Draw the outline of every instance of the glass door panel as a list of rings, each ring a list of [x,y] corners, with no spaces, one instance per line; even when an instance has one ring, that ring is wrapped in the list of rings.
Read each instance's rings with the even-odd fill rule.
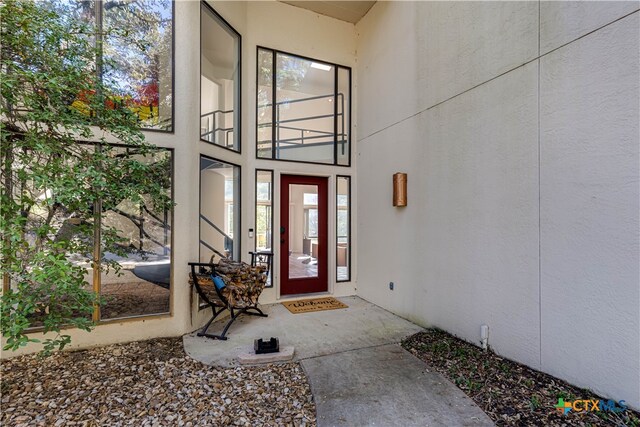
[[[289,184],[289,231],[288,235],[289,241],[289,278],[318,277],[318,207],[317,203],[318,195],[318,185]]]

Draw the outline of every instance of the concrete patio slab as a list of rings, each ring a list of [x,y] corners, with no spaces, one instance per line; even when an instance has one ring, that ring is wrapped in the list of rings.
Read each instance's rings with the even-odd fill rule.
[[[264,318],[249,316],[241,316],[230,328],[227,341],[212,340],[204,337],[199,337],[194,333],[185,335],[183,339],[186,353],[193,358],[206,364],[221,366],[238,366],[237,356],[253,346],[254,339],[263,338],[278,337],[282,346],[295,346],[295,360],[299,360],[374,346],[396,343],[405,337],[424,329],[358,297],[346,297],[338,299],[350,307],[343,309],[297,314],[293,314],[280,304],[265,305],[261,307],[270,317]],[[222,330],[224,322],[214,322],[209,331]]]
[[[366,348],[302,360],[302,365],[309,379],[316,404],[318,426],[490,426],[495,425],[475,403],[453,384],[436,372],[430,372],[427,365],[396,344]]]
[[[243,316],[230,329],[227,341],[210,340],[192,333],[183,337],[186,353],[197,360],[215,366],[238,366],[238,356],[253,347],[253,339],[279,337],[281,347],[295,346],[294,360],[300,361],[308,377],[316,404],[318,426],[489,426],[494,425],[486,414],[469,398],[453,384],[436,372],[431,372],[427,365],[397,345],[403,338],[424,329],[358,297],[338,298],[350,307],[344,309],[298,314],[292,314],[279,303],[262,307],[268,318]],[[225,322],[215,322],[211,330],[221,330]]]

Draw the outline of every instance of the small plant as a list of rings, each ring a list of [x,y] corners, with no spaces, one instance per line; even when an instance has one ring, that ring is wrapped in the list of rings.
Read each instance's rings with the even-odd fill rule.
[[[431,350],[434,354],[442,356],[446,355],[450,351],[450,347],[449,343],[443,340],[442,341],[438,341],[433,343],[431,349]]]
[[[532,411],[534,411],[541,407],[542,405],[540,400],[538,396],[536,395],[532,395],[530,399],[530,406]]]
[[[458,347],[454,350],[453,355],[456,357],[462,360],[466,360],[468,357],[468,350],[463,347]]]
[[[573,400],[574,398],[574,396],[572,394],[562,390],[556,392],[555,397],[558,399],[569,400]]]
[[[510,374],[512,370],[512,368],[509,363],[501,363],[500,365],[500,369],[503,373],[508,374]]]
[[[463,389],[466,389],[470,391],[476,391],[482,388],[482,384],[474,381],[471,379],[467,378],[464,376],[460,376],[455,380],[455,384],[459,387]]]

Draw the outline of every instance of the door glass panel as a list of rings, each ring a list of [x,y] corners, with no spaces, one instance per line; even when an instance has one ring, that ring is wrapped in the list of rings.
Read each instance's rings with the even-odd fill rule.
[[[289,189],[289,227],[288,231],[289,245],[289,278],[307,278],[318,277],[318,256],[319,252],[318,229],[318,185],[312,185],[290,184]]]

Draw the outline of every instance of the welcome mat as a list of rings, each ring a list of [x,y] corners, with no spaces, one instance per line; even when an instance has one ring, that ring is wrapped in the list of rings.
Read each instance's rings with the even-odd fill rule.
[[[324,297],[320,298],[282,302],[282,303],[291,313],[296,314],[337,309],[348,308],[347,305],[332,297]]]

